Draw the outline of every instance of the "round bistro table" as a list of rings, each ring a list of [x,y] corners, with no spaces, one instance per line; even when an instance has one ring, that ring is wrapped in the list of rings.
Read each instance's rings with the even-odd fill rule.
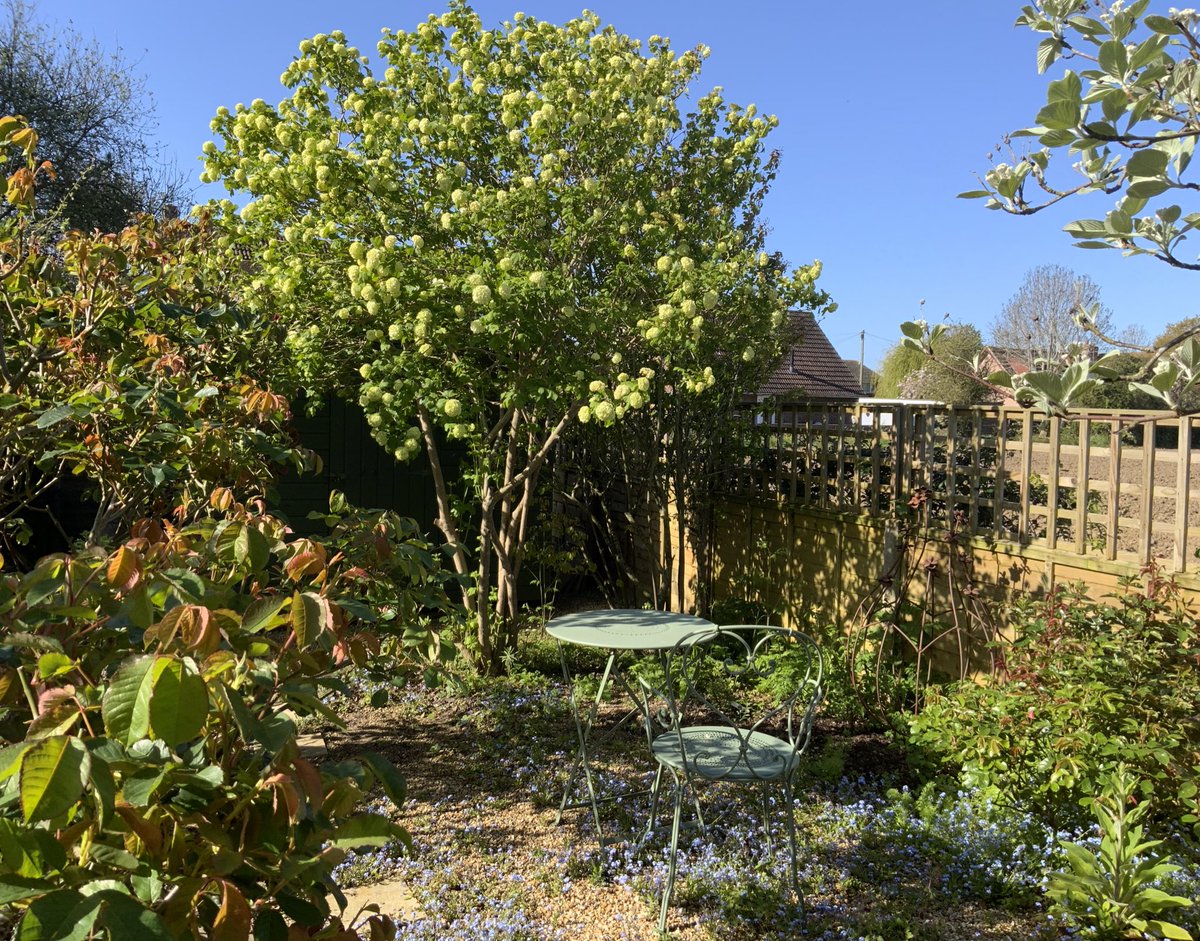
[[[614,682],[625,690],[637,705],[643,701],[626,681],[620,662],[623,655],[655,653],[662,657],[686,638],[699,643],[716,629],[714,622],[692,615],[666,611],[635,609],[601,609],[567,614],[546,623],[546,632],[558,641],[562,671],[568,687],[577,734],[578,752],[566,783],[555,823],[559,823],[567,809],[591,808],[599,842],[604,845],[599,803],[616,800],[616,797],[598,797],[590,761],[592,734],[600,704],[609,685]],[[609,653],[597,692],[583,715],[565,652],[566,645],[605,649]],[[587,785],[589,800],[571,803],[570,798],[581,769]],[[641,715],[641,709],[635,705],[604,737],[611,736],[634,716]]]

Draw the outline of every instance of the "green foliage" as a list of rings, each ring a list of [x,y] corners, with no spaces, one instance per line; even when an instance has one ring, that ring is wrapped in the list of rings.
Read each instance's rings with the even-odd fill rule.
[[[1002,163],[985,173],[982,189],[960,195],[970,198],[986,198],[988,207],[1026,216],[1072,195],[1099,192],[1120,197],[1104,219],[1080,219],[1063,227],[1085,248],[1117,248],[1128,254],[1148,254],[1177,267],[1200,271],[1200,264],[1183,260],[1176,254],[1181,242],[1200,221],[1200,213],[1189,212],[1176,201],[1195,187],[1186,179],[1200,127],[1200,90],[1194,80],[1200,61],[1199,18],[1192,8],[1149,14],[1150,1],[1098,3],[1095,18],[1073,0],[1040,0],[1024,7],[1017,23],[1045,37],[1038,46],[1038,72],[1045,72],[1058,60],[1083,63],[1079,73],[1068,68],[1047,86],[1047,105],[1036,115],[1036,125],[1014,133],[1015,137],[1035,138],[1041,146],[1011,164]],[[1068,161],[1083,180],[1057,182],[1050,166],[1055,156]]]
[[[985,378],[978,376],[973,381],[998,393],[1011,394],[1020,406],[1038,408],[1047,414],[1066,416],[1069,408],[1081,405],[1096,397],[1104,384],[1124,385],[1129,392],[1146,395],[1160,405],[1183,413],[1193,407],[1200,389],[1200,338],[1189,337],[1170,349],[1164,347],[1153,351],[1147,362],[1135,376],[1121,375],[1128,366],[1126,355],[1113,350],[1094,360],[1089,350],[1077,344],[1069,349],[1061,366],[1046,367],[1016,374],[998,370]],[[902,323],[902,345],[939,363],[945,363],[934,348],[942,330],[940,325],[931,328],[923,321]],[[1078,315],[1085,320],[1090,315],[1084,310]]]
[[[911,720],[911,744],[960,771],[964,786],[986,788],[1052,822],[1076,819],[1081,800],[1097,792],[1103,779],[1123,761],[1154,794],[1161,814],[1196,826],[1200,821],[1197,787],[1200,782],[1200,730],[1195,721],[1195,703],[1200,700],[1200,680],[1195,659],[1200,648],[1200,630],[1194,617],[1176,603],[1169,584],[1153,578],[1150,598],[1130,588],[1110,605],[1091,601],[1083,591],[1060,590],[1044,600],[1027,599],[1013,608],[1009,626],[1017,639],[1002,646],[1003,669],[993,678],[978,682],[968,680],[931,693],[923,711]]]
[[[23,516],[28,506],[66,477],[77,476],[89,482],[85,493],[97,503],[91,539],[106,538],[141,513],[190,515],[214,486],[230,486],[242,497],[262,492],[281,463],[306,467],[312,458],[287,436],[288,402],[256,378],[278,375],[264,360],[272,327],[267,318],[228,308],[218,285],[201,276],[195,260],[211,245],[212,232],[205,226],[145,219],[116,235],[69,233],[50,245],[39,239],[31,214],[38,187],[54,170],[36,161],[38,134],[15,119],[2,119],[0,137],[23,154],[24,165],[9,178],[8,200],[18,213],[0,222],[0,300],[6,313],[0,324],[0,541],[24,536]]]
[[[1191,941],[1192,935],[1185,929],[1158,916],[1173,909],[1192,906],[1194,901],[1165,892],[1155,884],[1180,868],[1152,854],[1163,841],[1146,839],[1142,821],[1152,806],[1148,801],[1137,802],[1137,783],[1124,765],[1119,765],[1105,780],[1102,792],[1090,802],[1101,832],[1099,847],[1081,843],[1063,843],[1071,870],[1050,874],[1045,892],[1054,902],[1053,911],[1065,914],[1076,924],[1091,930],[1096,938],[1159,937]]]
[[[320,519],[329,531],[321,543],[333,551],[354,579],[354,594],[339,599],[339,607],[363,623],[372,624],[380,643],[379,656],[369,657],[360,667],[367,679],[389,686],[403,686],[410,678],[409,674],[419,670],[427,683],[437,683],[454,665],[458,652],[451,629],[458,613],[446,590],[454,581],[442,563],[441,553],[424,538],[417,522],[392,511],[364,510],[349,504],[342,492],[333,491],[328,514],[309,513],[310,519]]]
[[[718,90],[694,98],[693,114],[679,111],[703,60],[702,50],[676,55],[665,38],[653,37],[648,53],[589,13],[560,27],[522,15],[488,30],[466,2],[408,31],[387,31],[377,49],[386,67],[378,77],[340,31],[306,40],[281,77],[290,97],[220,111],[212,124],[219,140],[207,145],[204,177],[248,198],[240,210],[228,199],[212,207],[231,248],[249,248],[259,263],[247,279],[246,304],[265,298],[289,322],[288,355],[306,386],[356,389],[378,441],[403,461],[425,447],[435,459],[437,425],[469,449],[462,482],[438,480],[439,521],[461,574],[473,573],[464,601],[477,618],[477,645],[485,667],[495,668],[514,635],[493,620],[514,622],[526,524],[543,461],[566,428],[582,422],[606,427],[653,406],[655,389],[697,394],[711,387],[724,360],[776,359],[787,309],[823,309],[828,298],[814,287],[818,265],[791,270],[766,248],[759,208],[776,169],[763,144],[776,119],[725,102]]]
[[[951,404],[972,404],[983,401],[987,388],[971,377],[974,371],[974,363],[982,348],[982,340],[977,328],[968,324],[945,324],[928,351],[903,342],[892,347],[885,356],[880,368],[877,396],[888,398],[930,399]]]
[[[0,579],[0,768],[0,892],[20,918],[15,938],[65,938],[82,925],[89,937],[209,938],[281,937],[287,920],[323,937],[349,937],[337,917],[341,898],[329,875],[348,850],[407,838],[387,816],[357,810],[364,795],[376,786],[397,806],[404,801],[403,779],[379,756],[317,767],[299,755],[296,725],[307,716],[338,722],[320,698],[329,690],[345,690],[335,674],[339,664],[363,664],[380,654],[378,637],[364,628],[362,599],[390,580],[401,611],[410,612],[428,601],[431,561],[401,532],[340,512],[333,545],[290,537],[283,523],[232,501],[221,491],[212,500],[226,511],[179,530],[144,520],[116,551],[47,556],[29,574]],[[374,915],[371,937],[390,937],[391,921]]]

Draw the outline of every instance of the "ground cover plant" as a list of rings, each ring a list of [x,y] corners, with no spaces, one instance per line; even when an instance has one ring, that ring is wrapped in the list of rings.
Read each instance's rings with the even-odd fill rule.
[[[1009,626],[1018,639],[1001,647],[1001,668],[989,678],[941,687],[912,722],[912,742],[930,755],[959,769],[965,785],[988,790],[1000,800],[1031,810],[1052,823],[1077,824],[1087,813],[1082,801],[1101,792],[1101,781],[1123,764],[1137,777],[1142,797],[1152,798],[1163,819],[1197,828],[1200,824],[1200,731],[1195,720],[1196,703],[1200,700],[1200,674],[1195,666],[1200,637],[1195,616],[1180,604],[1168,581],[1151,576],[1148,595],[1130,586],[1117,597],[1096,602],[1080,590],[1062,589],[1044,598],[1029,598],[1013,609]]]
[[[647,809],[637,792],[648,784],[650,772],[640,731],[633,729],[599,757],[603,788],[624,797],[603,816],[610,847],[599,848],[587,813],[570,814],[559,828],[552,823],[574,745],[568,702],[541,642],[520,648],[509,680],[478,685],[468,693],[408,688],[384,708],[347,702],[348,729],[327,734],[334,761],[373,741],[409,772],[408,802],[388,811],[412,833],[419,852],[409,857],[388,846],[351,855],[337,874],[350,884],[401,877],[414,893],[421,912],[402,923],[399,936],[414,939],[489,937],[505,939],[654,938],[657,895],[666,876],[666,839],[634,848]],[[1096,848],[1091,824],[1058,831],[1025,810],[997,801],[984,791],[921,785],[903,763],[903,752],[877,736],[849,736],[827,726],[800,786],[796,808],[807,910],[803,915],[786,891],[787,852],[782,830],[773,834],[776,852],[768,854],[757,808],[738,791],[708,793],[709,807],[724,819],[703,838],[694,832],[681,859],[681,881],[670,924],[673,936],[686,939],[731,938],[890,939],[1056,939],[1089,936],[1086,917],[1056,910],[1046,888],[1051,873],[1070,871],[1064,841]],[[1179,856],[1181,872],[1158,874],[1156,888],[1186,898],[1200,892],[1200,858]],[[1186,912],[1178,924],[1195,928],[1194,916]],[[409,731],[402,737],[387,734],[399,724]],[[584,657],[575,665],[586,675],[590,665]],[[605,707],[610,719],[620,710],[614,702]]]

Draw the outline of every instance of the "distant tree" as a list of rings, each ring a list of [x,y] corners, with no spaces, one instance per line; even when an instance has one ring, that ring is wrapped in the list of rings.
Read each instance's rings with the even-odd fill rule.
[[[980,332],[973,325],[951,323],[934,344],[934,357],[920,349],[902,342],[895,345],[886,353],[880,369],[876,395],[886,398],[930,399],[953,404],[973,404],[985,400],[988,390],[971,376],[975,373],[975,360],[983,347]]]
[[[52,163],[57,177],[42,180],[37,193],[39,213],[58,213],[63,227],[117,232],[138,212],[161,212],[168,204],[177,206],[190,197],[181,174],[161,162],[149,139],[154,128],[152,99],[143,81],[120,52],[110,53],[70,29],[37,21],[35,6],[22,0],[5,0],[0,28],[0,114],[23,115],[39,136],[38,153]],[[11,173],[17,166],[10,160],[6,169]]]
[[[1154,341],[1153,346],[1157,348],[1173,345],[1181,338],[1195,333],[1200,330],[1200,316],[1191,316],[1167,325]]]
[[[1019,289],[1007,302],[991,326],[991,344],[1020,353],[1032,367],[1035,363],[1058,364],[1071,346],[1095,341],[1095,335],[1075,318],[1083,306],[1091,310],[1095,327],[1105,333],[1110,332],[1112,313],[1100,303],[1100,289],[1091,278],[1059,265],[1042,265],[1028,271]]]

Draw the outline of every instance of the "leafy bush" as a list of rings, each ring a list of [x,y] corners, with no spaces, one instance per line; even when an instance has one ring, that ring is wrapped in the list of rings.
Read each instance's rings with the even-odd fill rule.
[[[1057,591],[1042,600],[1029,599],[1013,608],[1011,627],[1018,640],[1003,647],[1003,662],[996,676],[980,683],[968,680],[932,692],[924,711],[911,721],[911,744],[960,770],[964,786],[987,788],[1058,823],[1078,821],[1080,800],[1098,792],[1101,780],[1123,761],[1153,794],[1162,813],[1197,824],[1197,785],[1200,780],[1200,728],[1195,721],[1195,705],[1200,699],[1200,631],[1195,618],[1180,606],[1171,585],[1151,574],[1146,595],[1129,587],[1113,604],[1091,601],[1081,589]]]
[[[0,149],[20,148],[26,163],[10,176],[7,197],[13,208],[0,222],[0,303],[8,313],[0,337],[0,527],[0,550],[29,539],[28,510],[66,478],[77,477],[95,508],[90,541],[109,541],[139,516],[175,514],[189,520],[215,486],[233,487],[242,497],[261,492],[281,466],[308,467],[315,458],[288,436],[289,402],[266,383],[282,381],[281,363],[268,361],[281,327],[266,314],[251,314],[228,307],[219,272],[202,270],[216,238],[209,225],[144,218],[118,234],[70,232],[50,242],[32,214],[36,186],[54,171],[36,160],[37,134],[16,118],[0,118]]]
[[[1135,803],[1135,781],[1122,764],[1105,780],[1103,792],[1091,802],[1102,836],[1098,846],[1063,842],[1071,871],[1050,874],[1046,891],[1054,901],[1054,908],[1098,938],[1142,937],[1146,935],[1191,941],[1192,935],[1184,927],[1156,916],[1195,904],[1190,899],[1163,891],[1157,884],[1181,868],[1153,854],[1163,841],[1146,839],[1140,822],[1150,809],[1149,802]]]
[[[363,629],[359,595],[396,573],[393,559],[407,558],[408,576],[396,580],[405,616],[425,600],[432,558],[405,550],[402,535],[376,525],[352,526],[343,513],[334,545],[291,537],[284,524],[218,490],[211,502],[222,512],[182,529],[147,520],[134,525],[133,537],[110,554],[96,550],[44,558],[29,574],[0,577],[0,739],[9,746],[0,751],[0,899],[17,922],[15,937],[214,938],[350,937],[336,913],[343,900],[329,876],[348,850],[407,838],[384,814],[359,812],[361,799],[377,784],[395,805],[403,800],[404,784],[396,770],[378,756],[317,767],[298,753],[297,724],[308,715],[338,722],[321,700],[322,691],[339,688],[337,666],[364,663],[379,653],[378,636]],[[391,921],[375,914],[371,937],[391,937]]]

